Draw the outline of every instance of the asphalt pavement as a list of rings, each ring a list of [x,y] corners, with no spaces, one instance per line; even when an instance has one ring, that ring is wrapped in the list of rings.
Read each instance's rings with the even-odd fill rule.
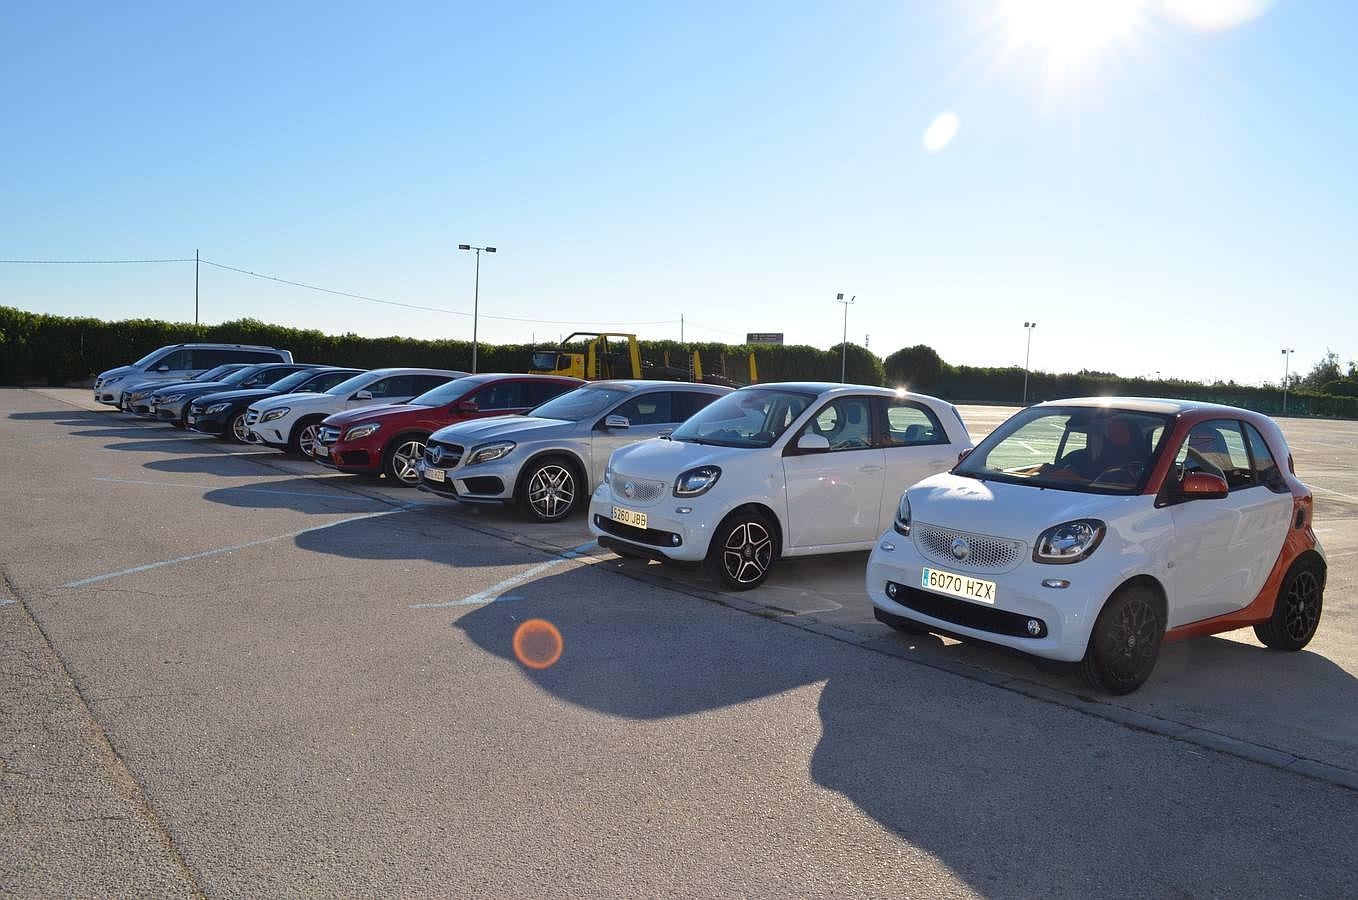
[[[0,895],[257,895],[1204,896],[1349,895],[1358,858],[1358,792],[1343,785],[1354,751],[1352,577],[1355,425],[1287,422],[1301,476],[1325,486],[1316,515],[1333,562],[1321,635],[1305,654],[1267,654],[1242,634],[1196,642],[1124,707],[1081,696],[1076,686],[995,654],[949,642],[915,644],[870,628],[851,585],[862,554],[799,562],[782,568],[769,586],[736,599],[692,578],[620,561],[591,546],[579,520],[551,528],[342,475],[259,448],[235,448],[91,407],[84,392],[0,390],[0,447],[9,477],[0,484]],[[1128,711],[1204,733],[1128,727]],[[520,630],[533,619],[552,623],[561,645]],[[1257,746],[1287,758],[1249,758]],[[1212,734],[1241,744],[1213,750]]]

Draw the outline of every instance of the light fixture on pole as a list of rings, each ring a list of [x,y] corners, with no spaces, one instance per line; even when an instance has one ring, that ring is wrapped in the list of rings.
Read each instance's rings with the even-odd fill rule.
[[[496,253],[496,248],[492,246],[480,247],[467,244],[459,244],[457,249],[465,251],[475,251],[476,255],[474,286],[473,341],[471,373],[476,375],[478,360],[478,331],[479,309],[479,260],[481,252]]]
[[[836,294],[836,301],[844,306],[844,321],[842,342],[841,379],[841,383],[847,383],[846,375],[847,363],[847,319],[848,307],[854,303],[856,295],[851,296],[848,300],[844,300],[844,294],[841,292]]]
[[[1031,344],[1032,330],[1036,328],[1037,324],[1034,320],[1034,322],[1024,322],[1024,327],[1027,334],[1027,348],[1025,356],[1024,377],[1024,382],[1022,404],[1026,406],[1028,387],[1030,357],[1031,353]]]
[[[1289,384],[1290,370],[1290,355],[1295,352],[1295,348],[1286,348],[1281,348],[1281,352],[1284,357],[1285,363],[1285,370],[1283,382],[1282,405],[1282,412],[1285,416],[1287,409],[1287,393]]]

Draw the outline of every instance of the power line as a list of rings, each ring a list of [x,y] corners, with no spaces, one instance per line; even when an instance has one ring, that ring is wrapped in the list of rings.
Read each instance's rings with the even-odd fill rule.
[[[62,265],[70,264],[79,265],[144,264],[169,263],[191,263],[196,261],[192,258],[165,258],[163,259],[86,259],[64,260],[40,259],[0,259],[0,264],[29,264]]]
[[[740,337],[742,334],[723,329],[715,328],[697,323],[690,319],[685,319],[686,324],[705,330],[718,333]],[[672,323],[656,323],[659,324],[674,324]]]

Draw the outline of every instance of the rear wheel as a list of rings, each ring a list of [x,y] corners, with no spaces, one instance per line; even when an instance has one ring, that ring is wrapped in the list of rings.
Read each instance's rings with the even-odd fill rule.
[[[776,528],[763,514],[753,511],[740,511],[727,518],[714,535],[705,563],[710,575],[732,590],[749,590],[763,583],[778,555]]]
[[[553,522],[562,520],[571,513],[584,489],[582,480],[575,466],[565,459],[553,457],[532,464],[522,479],[518,492],[518,503],[526,513],[541,522]]]
[[[293,428],[290,438],[288,450],[302,455],[307,458],[314,458],[316,447],[319,441],[319,433],[322,417],[312,417],[301,421]]]
[[[1268,648],[1283,651],[1298,651],[1307,645],[1317,630],[1322,611],[1325,574],[1324,566],[1316,559],[1304,559],[1294,564],[1284,579],[1275,602],[1273,613],[1268,621],[1254,626],[1256,637]]]
[[[229,439],[242,444],[249,442],[249,430],[245,423],[245,410],[232,417],[225,435]]]
[[[416,487],[420,479],[416,465],[424,453],[426,437],[418,435],[406,435],[392,442],[384,451],[382,463],[383,471],[392,484],[408,487]]]
[[[1131,585],[1114,593],[1096,619],[1085,655],[1080,664],[1081,674],[1091,686],[1115,695],[1128,694],[1140,687],[1149,677],[1156,664],[1164,632],[1164,625],[1157,596],[1149,588]]]

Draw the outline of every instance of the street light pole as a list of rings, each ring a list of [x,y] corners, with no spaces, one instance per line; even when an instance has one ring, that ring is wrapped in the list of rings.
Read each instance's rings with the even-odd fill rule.
[[[478,345],[479,303],[479,260],[481,252],[493,253],[497,252],[494,246],[479,247],[467,244],[459,244],[457,249],[465,251],[475,251],[474,300],[473,327],[473,344],[471,373],[476,374],[478,370]]]
[[[1290,367],[1290,355],[1295,352],[1295,348],[1281,348],[1281,352],[1284,357],[1285,363],[1285,371],[1283,383],[1282,404],[1282,414],[1286,415],[1287,405],[1286,407]]]
[[[842,347],[841,374],[841,383],[847,383],[846,375],[847,363],[847,319],[848,307],[854,303],[857,295],[853,295],[848,301],[844,300],[844,294],[841,292],[836,294],[836,302],[842,304],[844,308]]]
[[[1022,404],[1026,406],[1026,401],[1028,389],[1029,369],[1030,363],[1032,330],[1036,328],[1037,322],[1025,322],[1024,325],[1027,335],[1027,348],[1025,356],[1024,377],[1024,382]]]

